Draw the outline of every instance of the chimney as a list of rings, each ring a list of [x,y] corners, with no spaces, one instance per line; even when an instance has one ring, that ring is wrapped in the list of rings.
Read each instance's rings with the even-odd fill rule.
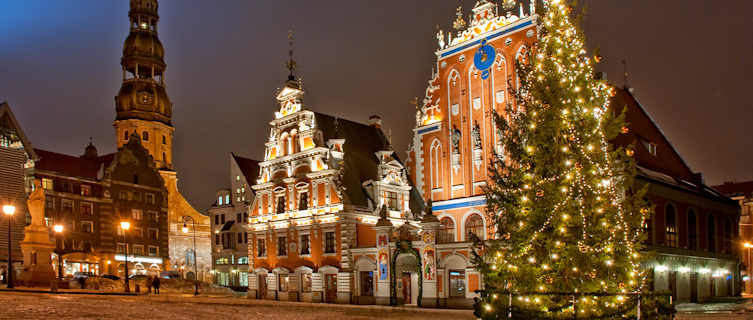
[[[373,127],[377,128],[381,128],[382,122],[382,120],[380,116],[376,115],[373,115],[369,117],[369,119],[368,124]]]

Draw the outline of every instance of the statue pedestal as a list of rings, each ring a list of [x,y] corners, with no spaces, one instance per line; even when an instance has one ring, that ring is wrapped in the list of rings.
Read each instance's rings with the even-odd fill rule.
[[[52,254],[55,247],[54,243],[50,240],[49,229],[42,225],[32,225],[26,227],[24,231],[25,235],[24,239],[20,244],[24,259],[22,281],[27,286],[39,286],[46,287],[50,286],[52,280],[55,280],[56,276],[52,266]]]

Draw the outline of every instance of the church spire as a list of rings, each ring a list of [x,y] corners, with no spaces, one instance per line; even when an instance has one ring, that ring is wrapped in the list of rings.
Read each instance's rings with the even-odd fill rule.
[[[296,68],[296,63],[293,59],[293,45],[294,35],[293,30],[289,30],[288,34],[289,50],[289,59],[287,63],[287,68],[289,72],[288,80],[293,81],[295,80],[294,71]]]
[[[115,98],[116,108],[116,119],[114,125],[116,129],[118,148],[127,143],[131,134],[136,133],[141,137],[142,143],[154,158],[158,168],[171,168],[171,144],[173,128],[171,123],[172,113],[172,104],[166,92],[165,85],[165,75],[166,65],[164,61],[164,49],[158,37],[157,28],[159,17],[157,0],[130,0],[129,21],[129,34],[124,43],[121,61],[122,75],[122,82],[120,90]]]

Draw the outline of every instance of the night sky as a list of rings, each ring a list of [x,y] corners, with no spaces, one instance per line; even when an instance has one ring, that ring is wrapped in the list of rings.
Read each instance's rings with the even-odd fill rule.
[[[261,159],[275,108],[274,94],[286,78],[287,31],[295,29],[295,56],[306,91],[304,102],[309,109],[365,123],[371,114],[380,114],[402,159],[415,122],[414,106],[409,103],[414,96],[422,97],[434,63],[436,24],[446,31],[450,28],[458,1],[421,0],[397,1],[333,1],[161,0],[159,35],[166,50],[167,91],[174,105],[174,161],[181,191],[198,210],[205,211],[213,200],[215,190],[229,186],[229,153]],[[749,126],[753,118],[753,104],[750,97],[753,75],[753,0],[581,0],[588,8],[582,25],[590,48],[600,47],[604,60],[600,67],[615,85],[623,85],[623,58],[628,62],[629,82],[638,98],[694,171],[702,171],[708,184],[753,179],[753,147]],[[91,136],[101,155],[116,151],[113,124],[115,113],[114,97],[120,88],[121,73],[119,64],[123,43],[128,33],[128,1],[100,0],[0,0],[0,101],[8,101],[34,147],[80,156]],[[475,0],[462,2],[467,14]]]

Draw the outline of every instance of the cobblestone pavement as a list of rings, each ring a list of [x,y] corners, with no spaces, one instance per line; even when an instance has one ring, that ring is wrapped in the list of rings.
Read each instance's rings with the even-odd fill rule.
[[[394,308],[382,306],[361,306],[299,303],[251,300],[238,298],[196,297],[189,295],[168,295],[156,297],[140,296],[116,296],[22,293],[0,292],[0,319],[172,319],[281,319],[324,319],[328,320],[343,319],[423,319],[441,320],[473,319],[471,310],[453,310],[406,308]]]

